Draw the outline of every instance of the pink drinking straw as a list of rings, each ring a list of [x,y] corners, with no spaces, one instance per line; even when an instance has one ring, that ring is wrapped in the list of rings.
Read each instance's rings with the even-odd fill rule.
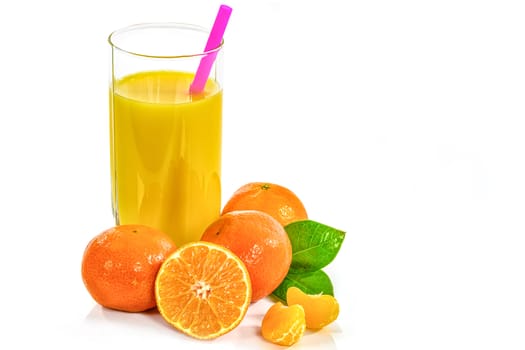
[[[221,5],[217,15],[206,45],[204,51],[205,52],[215,49],[221,44],[226,27],[232,10],[229,6]],[[204,88],[217,54],[217,50],[202,57],[193,81],[190,87],[190,93],[200,93]]]

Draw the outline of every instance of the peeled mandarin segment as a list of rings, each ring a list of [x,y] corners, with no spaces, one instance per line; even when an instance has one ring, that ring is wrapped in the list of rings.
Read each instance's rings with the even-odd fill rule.
[[[305,332],[305,314],[303,309],[300,305],[286,306],[279,302],[277,302],[267,311],[262,321],[261,329],[261,333],[264,339],[279,345],[290,346],[298,342]]]
[[[202,339],[212,339],[224,334],[237,327],[245,315],[251,300],[251,285],[248,271],[242,262],[236,255],[226,248],[209,242],[194,242],[184,245],[168,257],[159,270],[155,284],[155,295],[158,309],[163,318],[175,328],[195,338]]]
[[[306,327],[310,329],[320,329],[326,326],[336,320],[339,314],[339,304],[333,295],[310,295],[305,293],[300,289],[296,287],[290,287],[287,291],[287,305],[300,305],[304,308],[306,321]]]

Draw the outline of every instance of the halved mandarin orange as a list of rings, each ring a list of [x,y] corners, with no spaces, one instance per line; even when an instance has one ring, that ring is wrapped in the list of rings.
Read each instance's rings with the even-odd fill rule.
[[[175,328],[190,336],[199,339],[213,339],[229,332],[239,325],[246,313],[251,301],[251,285],[249,273],[242,261],[233,252],[222,246],[208,242],[199,241],[183,245],[168,257],[159,269],[155,283],[155,295],[158,310],[164,319]]]

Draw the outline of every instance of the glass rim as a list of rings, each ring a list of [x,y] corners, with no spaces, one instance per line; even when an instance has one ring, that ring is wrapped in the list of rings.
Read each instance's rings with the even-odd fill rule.
[[[169,59],[178,58],[202,57],[221,50],[224,44],[224,39],[222,39],[220,45],[215,48],[197,53],[166,55],[156,55],[137,52],[136,50],[129,50],[124,48],[116,43],[115,37],[121,34],[137,30],[152,28],[173,28],[197,31],[208,35],[210,31],[204,27],[198,25],[178,22],[149,22],[147,23],[141,23],[129,25],[113,31],[107,38],[108,42],[112,48],[129,54],[135,56],[149,58],[165,58]]]

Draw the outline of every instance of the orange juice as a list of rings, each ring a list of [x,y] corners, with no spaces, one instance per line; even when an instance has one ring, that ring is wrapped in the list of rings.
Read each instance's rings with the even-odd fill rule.
[[[190,96],[189,87],[193,79],[193,74],[173,71],[150,71],[133,74],[114,82],[111,94],[111,165],[113,206],[117,224],[140,223],[155,227],[169,234],[178,246],[187,242],[199,240],[206,227],[219,216],[221,201],[221,144],[222,122],[222,89],[212,80],[208,81],[204,90],[199,96]]]

